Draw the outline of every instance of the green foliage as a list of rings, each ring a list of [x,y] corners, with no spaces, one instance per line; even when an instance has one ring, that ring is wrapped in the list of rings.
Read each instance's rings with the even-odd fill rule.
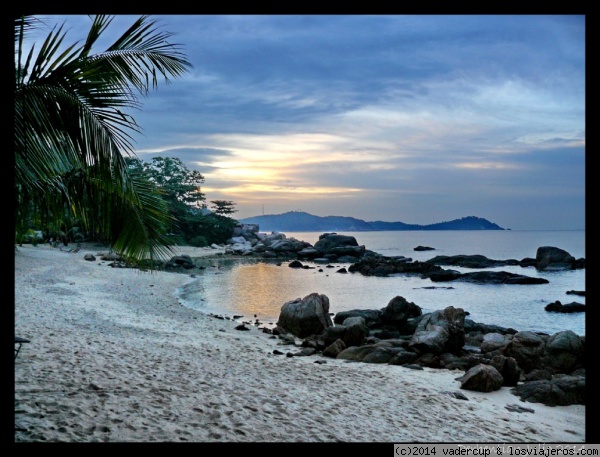
[[[209,244],[207,238],[203,236],[199,235],[199,236],[194,237],[189,240],[189,246],[198,247],[205,247],[209,246]]]
[[[135,119],[126,112],[128,108],[140,108],[136,94],[147,95],[151,88],[156,88],[161,77],[167,82],[187,71],[191,65],[175,44],[169,42],[171,34],[159,31],[145,15],[136,20],[116,41],[101,52],[91,51],[112,21],[111,16],[99,15],[92,18],[87,37],[83,42],[62,47],[67,34],[62,25],[52,30],[40,46],[25,44],[30,32],[42,23],[33,17],[23,17],[15,19],[15,107],[14,111],[15,129],[14,151],[15,157],[15,227],[18,238],[32,227],[48,229],[52,226],[61,227],[69,219],[77,219],[88,236],[108,240],[115,251],[132,260],[167,256],[170,252],[167,246],[172,243],[168,230],[173,221],[161,196],[147,181],[129,174],[123,158],[134,154],[131,144],[132,133],[141,131]]]
[[[206,215],[199,213],[196,214],[190,214],[182,224],[187,235],[186,240],[190,240],[200,235],[206,239],[206,246],[213,244],[224,244],[232,235],[233,229],[238,222],[234,219],[213,213]]]
[[[156,188],[166,203],[170,214],[173,218],[174,222],[170,227],[177,244],[204,247],[214,243],[219,244],[225,243],[229,239],[237,221],[217,212],[211,213],[206,210],[204,203],[205,195],[201,190],[201,186],[204,182],[204,177],[199,171],[189,170],[179,158],[155,157],[149,162],[145,162],[137,158],[127,158],[126,162],[130,172],[143,179]],[[223,212],[229,214],[234,212],[233,207],[235,203],[223,200],[216,200],[211,203],[219,202]]]
[[[214,213],[221,215],[229,215],[239,211],[233,207],[237,204],[233,203],[235,202],[224,200],[212,200],[213,206],[210,206]]]

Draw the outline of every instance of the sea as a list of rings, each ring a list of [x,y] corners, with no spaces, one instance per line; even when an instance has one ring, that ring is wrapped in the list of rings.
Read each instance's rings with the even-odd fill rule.
[[[289,261],[248,258],[222,257],[196,259],[205,269],[177,292],[184,305],[204,313],[235,319],[261,327],[274,327],[284,303],[315,293],[328,296],[331,314],[356,309],[382,309],[397,295],[419,306],[424,314],[451,306],[462,309],[468,313],[467,318],[476,322],[524,331],[531,331],[552,334],[569,329],[579,335],[585,335],[586,312],[558,313],[544,310],[547,304],[558,301],[564,304],[575,302],[585,304],[585,296],[567,294],[567,291],[586,291],[586,270],[550,271],[538,271],[533,267],[506,266],[484,270],[489,271],[504,271],[549,280],[548,284],[508,285],[474,284],[458,281],[437,283],[415,276],[402,274],[386,277],[363,276],[359,273],[343,273],[338,271],[351,265],[337,262],[326,264],[301,261],[310,268],[289,268]],[[586,258],[585,231],[542,231],[486,230],[482,231],[402,231],[336,232],[355,237],[359,245],[386,256],[405,256],[414,260],[424,261],[439,255],[471,255],[478,254],[497,260],[535,258],[538,247],[551,246],[563,249],[576,258]],[[304,241],[314,246],[322,232],[285,232],[286,237]],[[416,246],[427,246],[435,249],[430,251],[414,251]],[[476,270],[451,266],[441,267],[466,272]]]

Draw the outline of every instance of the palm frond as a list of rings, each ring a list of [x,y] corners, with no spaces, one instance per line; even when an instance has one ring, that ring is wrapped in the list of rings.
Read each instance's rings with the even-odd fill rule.
[[[133,155],[132,134],[140,130],[136,122],[125,110],[140,107],[135,91],[145,94],[151,87],[156,87],[160,74],[167,81],[184,73],[191,65],[177,47],[165,41],[172,35],[160,31],[143,15],[104,53],[92,54],[92,47],[113,19],[107,16],[96,16],[83,45],[73,44],[60,52],[67,34],[63,30],[64,24],[50,31],[36,55],[33,46],[23,64],[24,33],[35,21],[25,18],[15,22],[16,61],[15,112],[15,177],[17,223],[21,225],[31,211],[39,211],[43,219],[57,221],[69,214],[79,219],[87,229],[109,236],[116,250],[130,259],[154,259],[170,254],[168,230],[174,223],[162,198],[148,181],[130,174],[124,160],[124,155]]]

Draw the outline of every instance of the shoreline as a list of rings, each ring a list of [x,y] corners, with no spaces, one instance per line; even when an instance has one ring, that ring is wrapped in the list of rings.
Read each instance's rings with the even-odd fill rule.
[[[418,441],[436,443],[498,442],[585,443],[585,405],[554,407],[521,401],[506,388],[490,393],[459,390],[462,371],[427,369],[417,371],[398,366],[358,363],[320,357],[287,357],[272,353],[276,349],[285,353],[291,348],[250,325],[248,332],[234,329],[238,322],[217,319],[181,305],[174,292],[191,279],[187,274],[160,271],[146,272],[129,268],[110,268],[107,261],[85,261],[83,255],[103,250],[87,244],[77,253],[69,253],[44,245],[23,245],[15,253],[15,335],[30,339],[15,360],[15,420],[26,430],[14,432],[16,442],[276,442],[344,442],[399,443]],[[215,253],[215,249],[182,247],[178,253],[200,258]],[[508,404],[533,409],[535,413],[508,411]],[[469,400],[457,399],[447,392],[461,391]]]

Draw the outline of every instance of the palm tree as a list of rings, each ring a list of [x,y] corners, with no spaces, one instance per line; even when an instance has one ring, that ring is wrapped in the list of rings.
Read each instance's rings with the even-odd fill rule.
[[[25,52],[26,38],[41,22],[33,16],[15,19],[15,211],[16,233],[25,228],[34,215],[45,225],[58,224],[68,218],[77,219],[86,231],[107,238],[116,252],[131,260],[165,258],[170,252],[169,226],[174,223],[160,194],[146,179],[128,169],[124,158],[134,155],[131,134],[141,130],[133,117],[124,111],[128,108],[139,108],[138,94],[144,95],[157,86],[161,75],[166,83],[193,67],[177,45],[167,42],[172,34],[160,31],[154,21],[143,15],[110,46],[104,52],[92,53],[92,47],[115,17],[99,15],[92,18],[91,26],[84,44],[75,43],[60,51],[66,36],[62,25],[52,29],[37,52],[34,44],[29,52]]]

